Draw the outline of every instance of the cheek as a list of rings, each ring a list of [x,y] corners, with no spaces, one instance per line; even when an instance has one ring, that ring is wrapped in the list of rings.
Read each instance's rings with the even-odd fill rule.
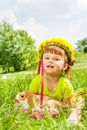
[[[28,104],[28,100],[26,99],[19,102],[21,103],[19,104],[23,105]]]
[[[43,60],[43,64],[46,64],[47,62],[44,58]]]
[[[58,67],[63,68],[64,66],[64,62],[62,61],[58,62],[57,62],[54,64]]]
[[[44,67],[46,67],[47,63],[48,62],[44,61],[43,62]]]

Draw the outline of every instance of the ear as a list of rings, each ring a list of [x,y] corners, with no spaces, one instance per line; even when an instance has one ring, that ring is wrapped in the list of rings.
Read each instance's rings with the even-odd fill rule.
[[[66,63],[65,62],[63,69],[64,71],[68,68],[68,64]]]
[[[33,105],[33,93],[31,91],[27,90],[26,92],[25,90],[26,96],[27,100],[28,98],[28,102],[32,107]]]
[[[26,92],[25,90],[26,96],[26,97],[28,100],[28,102],[31,102],[33,98],[33,93],[31,91],[27,90]]]

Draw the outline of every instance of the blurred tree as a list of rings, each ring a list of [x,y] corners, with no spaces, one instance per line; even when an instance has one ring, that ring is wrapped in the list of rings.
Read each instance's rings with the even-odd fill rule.
[[[86,49],[87,51],[86,47],[87,49],[87,37],[81,40],[78,40],[77,45],[77,47],[78,51],[82,51],[87,52]]]
[[[34,68],[36,67],[35,65],[37,64],[37,60],[36,55],[37,54],[36,49],[34,43],[35,41],[30,37],[32,36],[28,36],[28,33],[26,31],[22,30],[14,30],[11,25],[7,24],[5,21],[1,24],[0,25],[0,65],[4,68],[2,69],[8,72],[10,72],[10,68],[13,67],[14,69],[14,71],[26,70],[30,68]],[[33,66],[32,64],[33,61]]]

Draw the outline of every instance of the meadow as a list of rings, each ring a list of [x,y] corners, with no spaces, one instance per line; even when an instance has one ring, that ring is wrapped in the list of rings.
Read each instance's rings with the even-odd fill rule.
[[[67,122],[66,120],[68,115],[70,111],[69,108],[68,108],[60,113],[58,117],[59,118],[53,119],[50,115],[42,119],[38,119],[36,120],[29,118],[29,114],[27,111],[26,113],[20,112],[19,113],[15,112],[14,106],[14,102],[13,101],[15,97],[18,92],[23,91],[29,89],[29,85],[31,81],[36,74],[36,71],[27,71],[15,73],[0,74],[0,130],[87,130],[87,96],[85,96],[85,105],[82,111],[82,117],[80,123],[76,124],[67,124]],[[87,53],[76,53],[76,60],[75,64],[72,69],[72,77],[70,80],[75,90],[82,88],[83,88],[87,95],[87,58]]]

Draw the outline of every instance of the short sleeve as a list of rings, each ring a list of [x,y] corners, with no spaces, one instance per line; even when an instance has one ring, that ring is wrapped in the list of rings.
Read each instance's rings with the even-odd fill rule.
[[[68,79],[65,79],[64,86],[63,99],[69,98],[73,96],[74,92],[74,90],[72,85]]]
[[[40,93],[39,92],[39,90],[41,82],[41,76],[39,75],[37,75],[31,82],[29,86],[29,90],[36,94]]]

